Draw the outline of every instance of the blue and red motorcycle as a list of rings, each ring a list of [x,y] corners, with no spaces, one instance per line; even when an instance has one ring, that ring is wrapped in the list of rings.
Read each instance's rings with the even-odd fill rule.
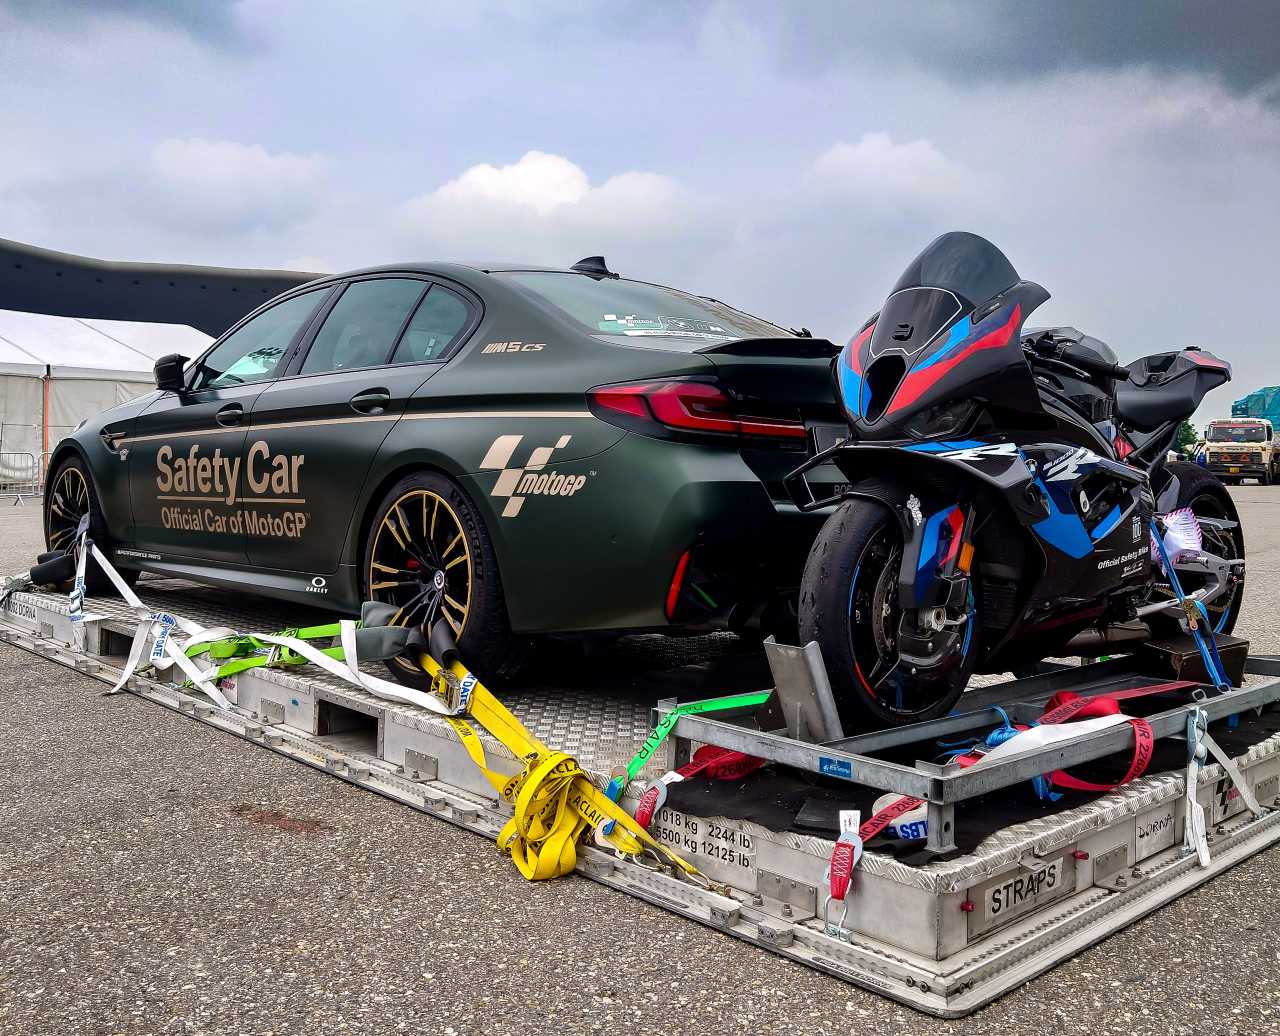
[[[1040,285],[1022,279],[999,249],[977,235],[955,232],[936,239],[908,267],[885,302],[834,361],[837,389],[849,427],[813,429],[811,457],[786,480],[791,496],[804,511],[838,504],[812,546],[798,604],[801,638],[818,641],[847,726],[885,726],[932,718],[950,711],[974,672],[1019,672],[1048,657],[1121,651],[1120,645],[1186,629],[1186,615],[1160,557],[1164,547],[1185,597],[1201,605],[1215,633],[1230,633],[1239,612],[1244,582],[1244,540],[1233,501],[1223,485],[1201,466],[1166,460],[1177,430],[1210,390],[1230,380],[1229,364],[1197,348],[1149,355],[1122,367],[1107,344],[1071,328],[1024,330],[1024,320],[1050,296]],[[845,479],[840,498],[816,498],[805,473],[831,463]]]

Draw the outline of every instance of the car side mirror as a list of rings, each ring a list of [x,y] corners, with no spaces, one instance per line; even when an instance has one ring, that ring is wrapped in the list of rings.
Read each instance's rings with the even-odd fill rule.
[[[159,390],[182,394],[186,387],[184,375],[185,364],[189,361],[189,357],[174,353],[161,357],[154,364],[154,377],[156,386]]]

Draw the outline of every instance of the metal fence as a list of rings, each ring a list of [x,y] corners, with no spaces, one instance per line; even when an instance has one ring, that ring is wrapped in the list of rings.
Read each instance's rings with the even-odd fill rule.
[[[44,474],[42,463],[43,458],[32,453],[16,452],[0,452],[0,496],[13,496],[12,505],[24,504],[27,497],[38,498],[42,495]]]

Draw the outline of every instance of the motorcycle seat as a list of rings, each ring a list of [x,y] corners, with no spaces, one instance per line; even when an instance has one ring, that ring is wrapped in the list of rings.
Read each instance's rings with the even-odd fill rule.
[[[1115,406],[1117,414],[1123,422],[1140,431],[1151,432],[1165,423],[1184,420],[1193,414],[1207,392],[1230,379],[1230,366],[1210,354],[1192,349],[1156,354],[1142,358],[1128,365],[1130,376],[1128,381],[1117,384],[1115,390]]]

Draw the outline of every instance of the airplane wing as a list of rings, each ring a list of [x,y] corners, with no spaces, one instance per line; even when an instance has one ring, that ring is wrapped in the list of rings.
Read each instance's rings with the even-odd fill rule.
[[[0,309],[61,316],[190,325],[216,338],[241,317],[275,295],[323,275],[317,273],[106,261],[49,250],[0,238]]]

